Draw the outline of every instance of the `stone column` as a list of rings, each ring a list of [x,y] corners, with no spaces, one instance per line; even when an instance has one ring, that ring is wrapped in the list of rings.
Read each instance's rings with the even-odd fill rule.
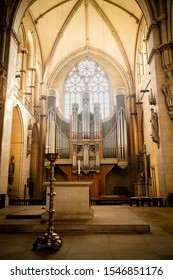
[[[2,113],[4,105],[6,91],[6,87],[7,83],[5,72],[6,74],[5,68],[4,70],[2,66],[0,66],[0,110],[2,110],[1,113]]]
[[[22,63],[21,74],[21,78],[20,89],[22,93],[25,93],[26,89],[26,73],[27,57],[27,51],[28,50],[25,49],[21,50],[22,54]]]
[[[162,91],[165,97],[165,101],[170,119],[173,120],[173,73],[170,69],[167,73],[167,77],[163,85],[162,86]]]
[[[148,30],[147,38],[149,45],[149,50],[150,52],[148,62],[150,66],[151,80],[151,87],[156,94],[156,104],[155,109],[157,112],[158,118],[158,122],[160,138],[159,140],[160,144],[157,148],[157,161],[159,189],[158,195],[163,196],[169,195],[167,194],[173,191],[173,184],[172,186],[173,178],[173,140],[172,142],[173,136],[172,121],[170,120],[165,103],[165,98],[162,92],[163,88],[163,85],[166,86],[164,72],[165,68],[169,67],[168,58],[167,54],[162,46],[166,44],[167,37],[164,33],[164,23],[163,21],[164,17],[162,17],[161,25],[156,21],[152,22]],[[172,110],[170,106],[167,102],[168,109],[169,113]]]
[[[158,19],[158,21],[160,25],[160,31],[161,43],[159,47],[159,48],[161,52],[162,63],[162,67],[165,69],[167,69],[172,66],[172,44],[169,40],[168,38],[167,21],[166,14],[162,14]]]
[[[31,71],[31,101],[32,105],[34,105],[34,101],[35,89],[35,80],[36,72],[36,68],[32,68]]]
[[[13,104],[13,88],[15,73],[16,61],[16,57],[18,44],[17,37],[15,33],[9,26],[9,22],[11,5],[10,1],[1,1],[0,6],[0,194],[7,194],[8,178],[9,157],[10,145],[10,138],[12,118]],[[9,69],[8,62],[11,62]],[[8,130],[6,128],[8,124]]]
[[[8,53],[9,61],[10,62],[8,66],[5,62],[1,63],[0,68],[0,94],[1,98],[0,115],[0,175],[0,194],[6,194],[8,185],[8,173],[9,159],[11,132],[12,119],[13,107],[14,85],[16,65],[17,51],[18,45],[12,30],[8,32],[8,36],[11,36],[11,38],[8,38],[8,45],[10,41],[10,52]],[[8,78],[6,77],[8,72]],[[6,51],[8,49],[6,46]],[[6,129],[7,127],[8,125],[8,129]],[[1,58],[2,60],[2,55]]]

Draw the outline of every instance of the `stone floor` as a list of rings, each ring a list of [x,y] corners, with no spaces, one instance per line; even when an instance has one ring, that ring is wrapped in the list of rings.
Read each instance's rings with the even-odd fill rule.
[[[58,252],[53,252],[52,248],[39,245],[38,250],[33,250],[32,245],[35,240],[38,236],[38,232],[22,233],[0,233],[0,259],[3,260],[173,260],[173,208],[169,207],[140,207],[116,206],[95,206],[98,212],[100,207],[100,215],[104,217],[104,211],[107,211],[108,207],[115,213],[121,212],[120,221],[123,214],[127,216],[124,218],[128,220],[127,214],[134,216],[150,226],[150,232],[146,233],[120,233],[104,232],[100,233],[96,232],[80,232],[68,231],[59,233],[63,242],[62,246]],[[5,210],[0,209],[0,226],[4,221],[4,216]],[[14,224],[15,220],[11,221],[10,222]]]

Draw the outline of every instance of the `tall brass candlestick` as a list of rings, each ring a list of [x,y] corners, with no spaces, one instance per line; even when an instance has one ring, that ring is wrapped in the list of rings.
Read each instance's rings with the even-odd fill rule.
[[[46,158],[50,161],[50,180],[49,178],[50,184],[50,193],[48,194],[49,196],[49,209],[48,211],[49,215],[49,219],[48,230],[43,236],[39,236],[35,241],[33,244],[33,248],[36,249],[37,249],[39,243],[40,244],[50,246],[52,246],[54,250],[54,251],[58,251],[62,244],[62,240],[54,231],[54,197],[56,194],[54,191],[54,186],[53,182],[55,181],[54,174],[54,167],[56,159],[58,155],[53,153],[48,153],[50,154],[46,154]]]

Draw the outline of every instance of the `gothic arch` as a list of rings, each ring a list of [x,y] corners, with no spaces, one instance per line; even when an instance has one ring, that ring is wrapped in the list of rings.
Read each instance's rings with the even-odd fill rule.
[[[13,183],[12,181],[11,185],[9,181],[8,190],[8,194],[10,198],[18,198],[22,196],[23,195],[21,189],[22,191],[21,181],[22,183],[22,160],[24,144],[23,133],[23,122],[21,112],[19,106],[15,106],[13,109],[12,125],[11,138],[11,140],[9,160],[9,162],[13,155],[14,159],[14,174]],[[9,166],[9,172],[10,170],[10,164]]]
[[[84,49],[77,50],[77,51],[72,53],[68,56],[59,64],[56,67],[50,76],[47,82],[47,88],[51,88],[53,83],[57,76],[63,68],[69,69],[75,64],[79,61],[86,57],[88,57],[96,61],[100,64],[106,69],[106,67],[104,67],[104,63],[109,64],[119,73],[127,90],[128,94],[134,91],[133,85],[130,82],[124,70],[118,62],[111,56],[104,52],[94,48],[89,47],[88,50]]]

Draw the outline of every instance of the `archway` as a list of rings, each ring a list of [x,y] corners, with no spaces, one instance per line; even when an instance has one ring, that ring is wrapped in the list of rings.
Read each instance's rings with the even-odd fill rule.
[[[20,198],[23,196],[21,184],[22,180],[21,179],[22,174],[21,173],[22,164],[23,144],[23,124],[21,114],[18,106],[17,106],[13,108],[12,126],[11,137],[10,153],[9,158],[9,166],[8,187],[8,195],[10,199],[15,199]]]

